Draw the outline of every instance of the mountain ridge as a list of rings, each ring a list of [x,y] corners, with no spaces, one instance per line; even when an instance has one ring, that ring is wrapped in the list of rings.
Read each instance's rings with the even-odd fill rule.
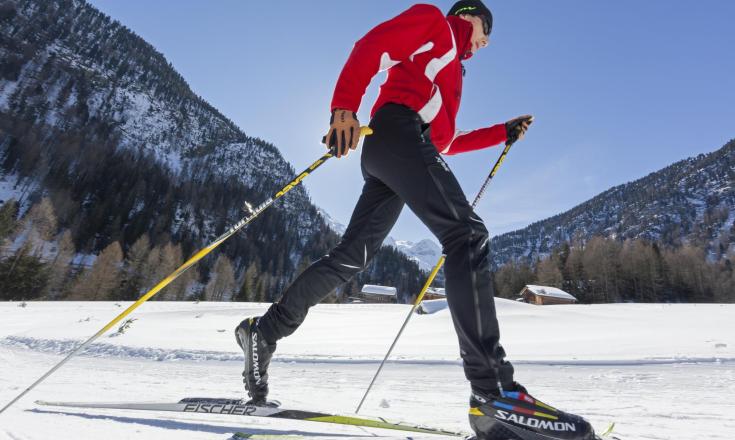
[[[496,268],[510,261],[533,261],[548,254],[562,243],[577,240],[587,240],[596,235],[623,240],[628,239],[642,239],[670,246],[678,246],[688,243],[704,245],[711,257],[716,259],[732,250],[735,242],[735,140],[731,140],[718,150],[684,159],[633,181],[615,186],[568,210],[546,219],[535,222],[524,228],[493,237],[491,241],[493,263]]]

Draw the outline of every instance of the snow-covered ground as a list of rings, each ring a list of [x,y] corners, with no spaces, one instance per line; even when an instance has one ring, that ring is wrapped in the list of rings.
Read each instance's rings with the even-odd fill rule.
[[[537,397],[559,407],[588,417],[598,428],[617,421],[616,433],[624,439],[735,439],[735,305],[581,305],[541,307],[497,299],[503,344],[516,367],[516,378]],[[186,396],[241,397],[241,356],[231,331],[243,316],[264,312],[266,304],[153,302],[144,305],[130,317],[137,318],[123,335],[101,337],[96,345],[72,361],[0,417],[0,439],[51,439],[82,438],[229,439],[237,431],[274,435],[307,435],[319,438],[399,437],[396,433],[372,429],[230,416],[38,407],[35,399],[89,401],[176,401]],[[281,342],[270,372],[272,395],[288,407],[345,413],[352,413],[409,308],[401,305],[318,305],[298,332]],[[360,413],[465,431],[468,390],[457,355],[458,350],[447,309],[433,314],[414,316],[389,363]],[[60,360],[61,354],[96,331],[124,309],[127,303],[29,302],[25,308],[16,303],[0,303],[0,407]]]

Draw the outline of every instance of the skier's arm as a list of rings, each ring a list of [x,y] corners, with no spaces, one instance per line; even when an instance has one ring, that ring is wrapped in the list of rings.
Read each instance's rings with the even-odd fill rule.
[[[468,132],[459,132],[445,149],[440,152],[443,154],[449,155],[481,149],[496,145],[502,142],[513,143],[523,138],[525,133],[533,121],[532,115],[524,115],[519,117],[512,119],[503,124],[497,124],[488,128],[481,129]]]
[[[507,136],[505,124],[497,124],[490,127],[467,132],[458,132],[452,141],[441,153],[446,155],[450,155],[482,149],[496,145],[506,141]]]
[[[357,112],[366,89],[373,77],[379,72],[387,69],[407,59],[440,32],[448,30],[443,13],[435,6],[418,3],[394,18],[375,27],[356,43],[337,81],[330,110],[341,109]]]

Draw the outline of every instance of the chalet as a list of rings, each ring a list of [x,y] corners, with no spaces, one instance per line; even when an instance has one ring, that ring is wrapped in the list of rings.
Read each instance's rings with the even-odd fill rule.
[[[397,290],[395,287],[365,284],[359,293],[350,298],[351,302],[384,303],[397,303]]]
[[[429,287],[426,291],[424,295],[423,300],[429,300],[446,299],[446,295],[445,288],[439,288]]]
[[[577,302],[576,298],[570,294],[560,289],[554,287],[531,285],[526,285],[520,293],[520,300],[531,304],[542,305],[569,304],[573,304]]]

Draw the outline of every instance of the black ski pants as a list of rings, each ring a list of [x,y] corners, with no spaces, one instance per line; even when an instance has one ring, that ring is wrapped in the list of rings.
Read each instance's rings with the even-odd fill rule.
[[[308,267],[285,291],[281,299],[272,305],[259,322],[259,327],[265,339],[272,343],[293,333],[304,320],[310,307],[318,303],[329,293],[366,268],[398,218],[405,203],[439,239],[446,257],[444,270],[447,301],[458,338],[466,376],[475,391],[494,393],[499,383],[508,388],[513,380],[513,366],[504,360],[505,353],[499,342],[499,331],[489,264],[489,238],[487,229],[469,204],[458,182],[431,142],[417,113],[402,105],[388,104],[377,111],[370,124],[375,133],[365,138],[362,151],[361,166],[365,184],[346,231],[338,245],[328,254]]]

